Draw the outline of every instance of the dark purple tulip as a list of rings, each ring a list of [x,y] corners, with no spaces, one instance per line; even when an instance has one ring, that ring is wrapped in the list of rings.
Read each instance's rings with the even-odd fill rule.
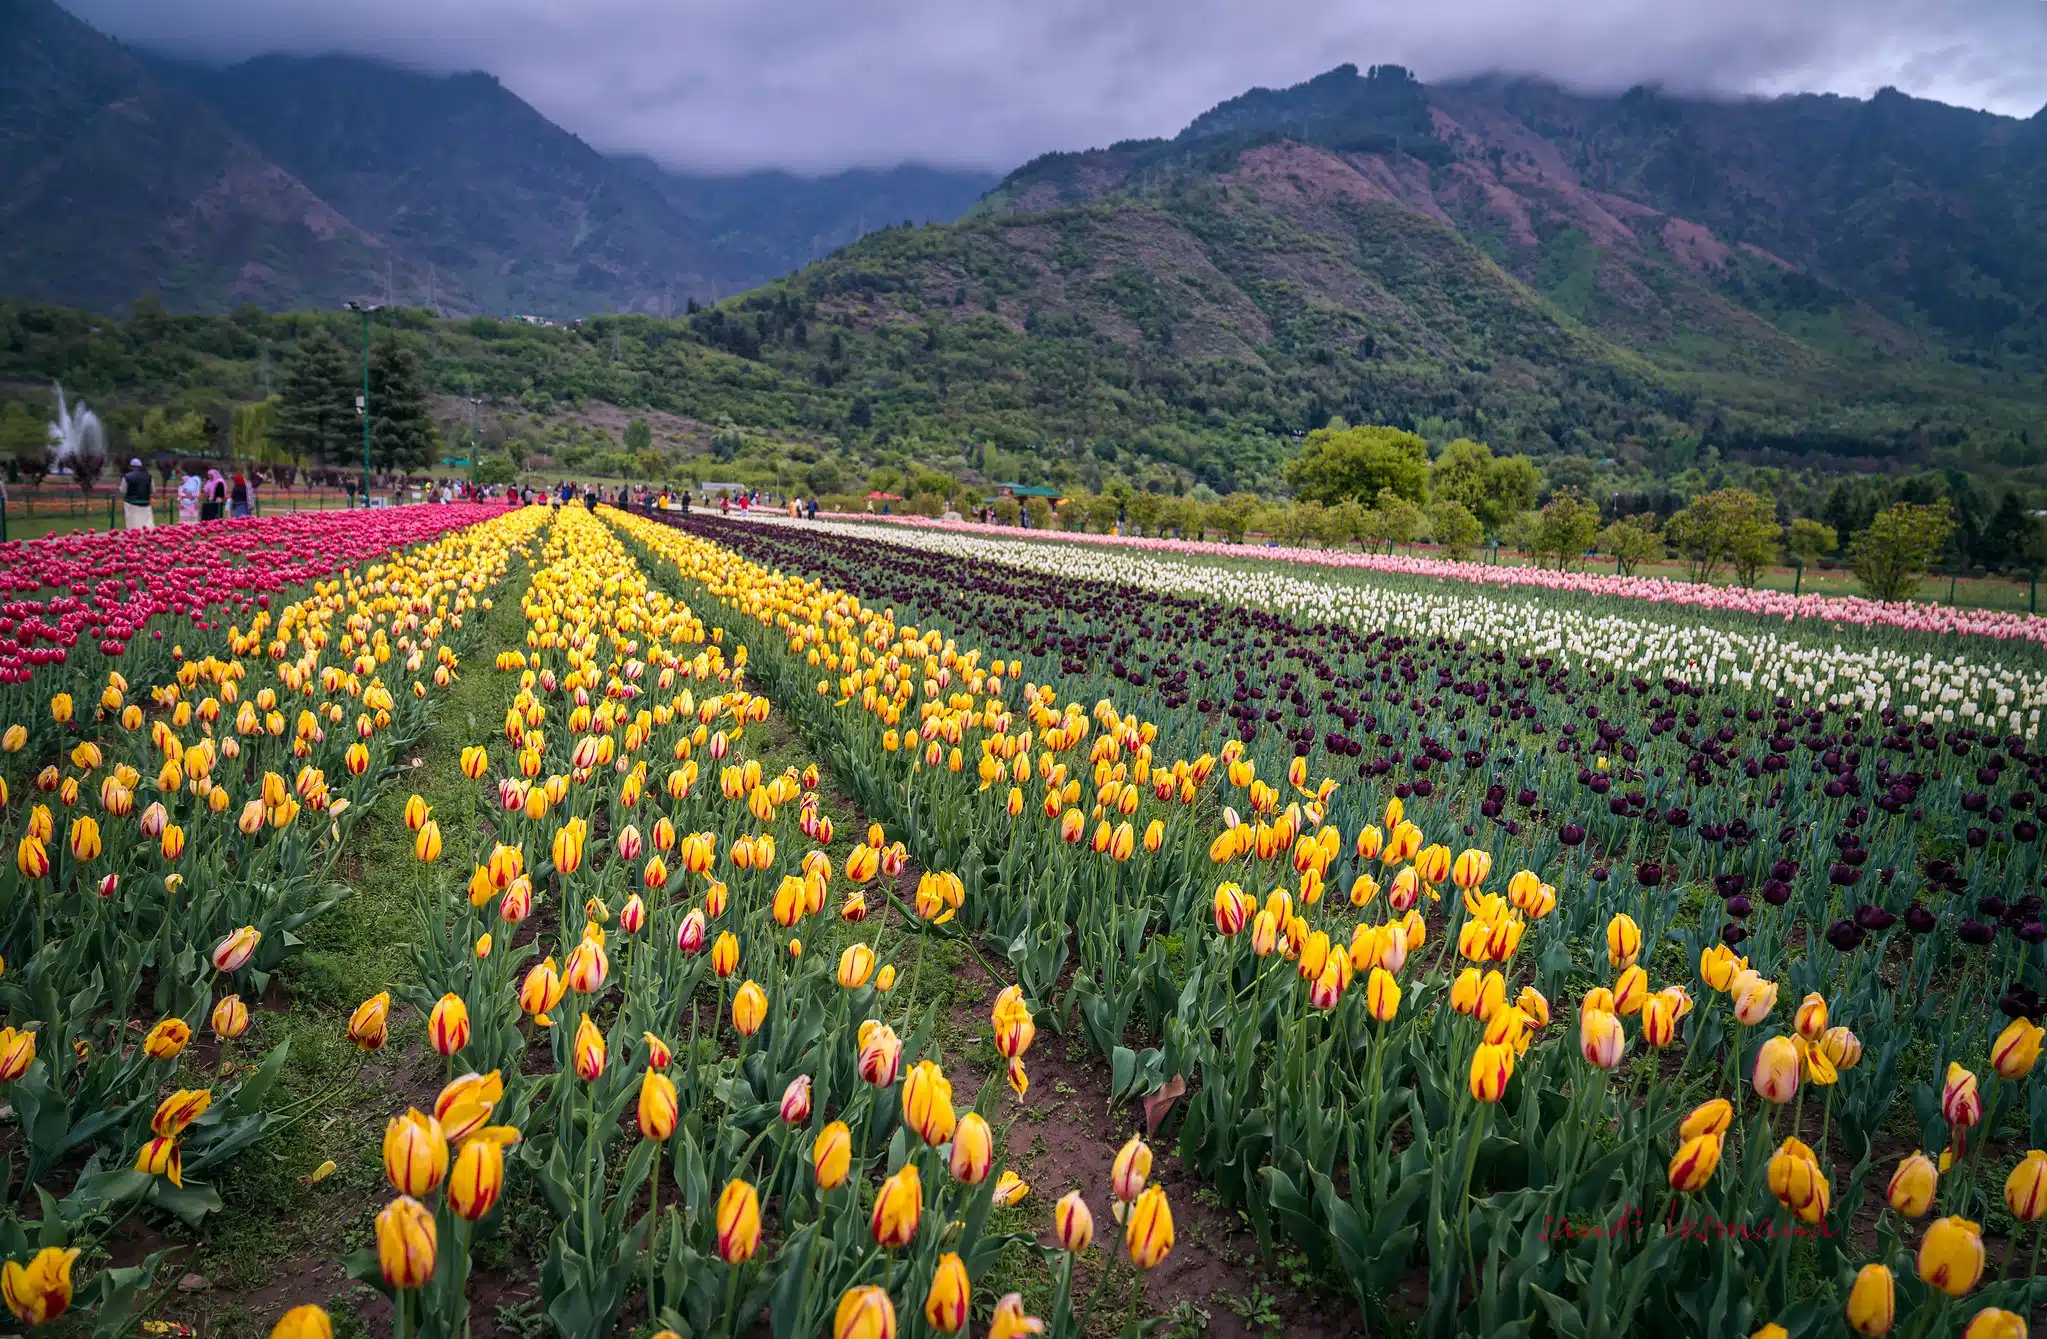
[[[1789,884],[1781,880],[1773,878],[1764,881],[1761,887],[1761,894],[1766,901],[1775,906],[1783,906],[1788,902],[1792,890]]]
[[[1746,894],[1738,894],[1726,900],[1726,909],[1729,915],[1738,918],[1746,918],[1753,910],[1751,901]]]
[[[1872,904],[1864,904],[1856,909],[1854,916],[1856,923],[1864,929],[1873,932],[1882,932],[1892,927],[1898,919],[1896,915]]]
[[[1970,812],[1980,812],[1986,808],[1988,803],[1987,796],[1980,792],[1970,792],[1963,795],[1961,803],[1963,810]]]
[[[1644,887],[1656,887],[1662,883],[1664,875],[1663,867],[1659,863],[1651,861],[1644,861],[1637,865],[1635,873],[1638,883]]]
[[[1403,782],[1395,785],[1394,792],[1396,796],[1404,801],[1412,796],[1414,792],[1412,786],[1408,783]]]
[[[1531,789],[1520,789],[1516,795],[1516,803],[1523,807],[1532,807],[1537,803],[1538,797],[1537,792]]]
[[[1691,821],[1691,817],[1687,809],[1677,806],[1672,806],[1665,815],[1665,821],[1669,826],[1680,829],[1688,826]]]
[[[1733,947],[1744,941],[1748,936],[1748,931],[1740,925],[1731,922],[1723,926],[1720,936],[1727,946]]]
[[[1787,881],[1795,877],[1799,867],[1797,862],[1789,860],[1780,860],[1773,863],[1771,870],[1771,877],[1778,880]],[[1791,838],[1780,835],[1780,841],[1787,841]]]
[[[1606,866],[1602,865],[1594,865],[1592,868],[1592,882],[1597,883],[1605,883],[1607,873]]]
[[[1565,847],[1575,847],[1580,845],[1586,840],[1586,830],[1577,825],[1566,823],[1559,831],[1559,840]]]
[[[1922,905],[1915,903],[1905,911],[1903,918],[1908,930],[1915,934],[1929,934],[1937,928],[1937,919],[1932,912]]]
[[[1986,830],[1978,827],[1971,826],[1967,829],[1966,842],[1971,848],[1983,848],[1987,843],[1989,834]]]
[[[1966,917],[1959,925],[1957,935],[1963,942],[1977,946],[1986,946],[1993,941],[1995,934],[1994,927]]]
[[[2029,920],[2020,926],[2015,933],[2019,939],[2029,944],[2038,944],[2047,940],[2047,925],[2038,920]]]
[[[1851,920],[1841,919],[1830,925],[1825,935],[1828,942],[1839,951],[1845,952],[1854,951],[1864,940],[1864,931]]]
[[[1829,882],[1837,886],[1851,887],[1858,881],[1860,871],[1850,864],[1836,862],[1829,869]]]

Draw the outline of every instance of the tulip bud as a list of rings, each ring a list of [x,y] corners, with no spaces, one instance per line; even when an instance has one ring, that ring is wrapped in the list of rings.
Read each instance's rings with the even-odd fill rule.
[[[769,1002],[762,988],[754,981],[750,979],[741,985],[734,998],[732,1008],[732,1021],[735,1029],[744,1037],[751,1037],[759,1031],[766,1018]]]
[[[2031,1073],[2040,1055],[2043,1037],[2047,1037],[2047,1029],[2022,1016],[2012,1020],[1995,1041],[1991,1051],[1992,1067],[2000,1077],[2009,1080],[2021,1080]]]
[[[447,993],[436,1003],[429,1016],[429,1036],[435,1051],[445,1057],[454,1055],[468,1044],[471,1033],[470,1015],[465,1002],[453,993]]]
[[[450,1209],[460,1218],[473,1223],[488,1215],[501,1196],[505,1173],[502,1142],[505,1137],[517,1138],[516,1132],[504,1127],[493,1127],[466,1140],[458,1151],[448,1178],[447,1198]]]
[[[282,1315],[271,1330],[269,1339],[334,1339],[331,1319],[326,1311],[317,1305],[306,1304],[292,1308]]]
[[[383,1142],[383,1157],[387,1178],[401,1195],[424,1196],[438,1187],[447,1172],[450,1155],[447,1141],[437,1119],[411,1108],[403,1117],[395,1117],[388,1123]]]
[[[1795,1014],[1794,1031],[1809,1042],[1819,1042],[1826,1032],[1828,1027],[1828,1007],[1824,997],[1816,992],[1808,994],[1801,1002]]]
[[[389,1287],[402,1290],[416,1289],[425,1285],[433,1276],[437,1250],[436,1229],[433,1214],[415,1198],[402,1195],[378,1214],[375,1223],[376,1247],[382,1274]]]
[[[1961,1339],[2027,1339],[2029,1328],[2026,1318],[2016,1313],[1992,1306],[1978,1312],[1962,1331]]]
[[[1845,1315],[1851,1329],[1864,1336],[1881,1336],[1890,1332],[1895,1316],[1895,1281],[1890,1271],[1881,1264],[1871,1263],[1862,1267],[1855,1277],[1845,1309]]]
[[[216,1037],[226,1041],[238,1038],[246,1032],[250,1023],[249,1011],[238,995],[231,994],[222,997],[213,1007],[210,1022]]]
[[[851,1151],[850,1128],[842,1121],[833,1121],[820,1130],[813,1143],[812,1156],[814,1176],[819,1189],[828,1191],[835,1189],[846,1181],[850,1169]]]
[[[1087,1250],[1091,1243],[1094,1231],[1092,1214],[1078,1190],[1069,1192],[1056,1203],[1054,1213],[1055,1234],[1062,1249],[1074,1254]]]
[[[892,1303],[883,1289],[868,1284],[848,1289],[841,1297],[834,1316],[833,1339],[896,1339],[897,1323]]]
[[[780,1116],[784,1123],[793,1126],[801,1125],[808,1121],[812,1107],[812,1081],[808,1074],[796,1076],[786,1087],[780,1103]]]
[[[890,1249],[902,1247],[915,1238],[922,1208],[920,1181],[916,1162],[908,1162],[883,1183],[877,1193],[870,1220],[871,1233],[878,1246]]]
[[[1974,1288],[1984,1269],[1985,1253],[1980,1226],[1958,1215],[1934,1221],[1926,1230],[1917,1254],[1917,1271],[1924,1282],[1951,1297],[1962,1296]]]
[[[183,1051],[191,1036],[191,1029],[182,1019],[171,1018],[158,1022],[146,1036],[143,1043],[144,1052],[153,1059],[166,1060],[174,1059]]]
[[[1688,1193],[1697,1192],[1710,1183],[1721,1157],[1723,1136],[1718,1133],[1706,1133],[1687,1138],[1672,1158],[1668,1170],[1668,1182],[1673,1190]]]
[[[1136,1200],[1149,1179],[1154,1155],[1140,1136],[1133,1135],[1119,1151],[1113,1161],[1111,1174],[1112,1192],[1116,1199],[1127,1204]]]
[[[658,1070],[650,1069],[643,1074],[638,1100],[637,1113],[639,1128],[644,1138],[665,1141],[674,1131],[679,1115],[678,1095],[674,1083]]]
[[[1941,1112],[1949,1125],[1958,1129],[1971,1129],[1982,1119],[1982,1104],[1975,1075],[1955,1062],[1951,1062],[1946,1075],[1941,1100]]]
[[[1602,1070],[1610,1070],[1617,1066],[1625,1053],[1626,1038],[1618,1017],[1614,1014],[1602,1009],[1589,1009],[1581,1014],[1581,1052],[1588,1063]]]
[[[1174,1245],[1174,1226],[1171,1211],[1163,1188],[1153,1185],[1145,1188],[1125,1216],[1125,1249],[1132,1263],[1147,1271],[1163,1262]]]
[[[952,1135],[949,1157],[949,1167],[956,1180],[964,1185],[978,1185],[986,1178],[992,1167],[994,1154],[992,1130],[985,1119],[975,1112],[970,1112],[960,1119]]]

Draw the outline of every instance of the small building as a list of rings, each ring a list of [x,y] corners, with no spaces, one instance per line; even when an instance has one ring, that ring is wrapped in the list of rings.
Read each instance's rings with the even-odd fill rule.
[[[697,490],[706,497],[721,495],[736,495],[749,492],[749,485],[733,482],[703,482]]]

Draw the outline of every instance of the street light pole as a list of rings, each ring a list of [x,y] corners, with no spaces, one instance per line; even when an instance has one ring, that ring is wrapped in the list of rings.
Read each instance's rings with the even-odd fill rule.
[[[362,507],[368,508],[370,504],[371,424],[369,408],[370,376],[370,346],[369,331],[370,313],[381,309],[379,304],[350,301],[346,303],[348,309],[360,312],[362,316],[363,344],[363,391],[359,399],[358,408],[363,426],[363,468],[361,488]]]
[[[477,482],[479,461],[478,448],[478,417],[481,399],[473,394],[473,384],[467,397],[472,410],[471,435],[469,445],[470,480],[473,492]]]

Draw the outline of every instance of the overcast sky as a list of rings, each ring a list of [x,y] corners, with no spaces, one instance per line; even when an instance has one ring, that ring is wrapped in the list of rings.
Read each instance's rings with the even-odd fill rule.
[[[675,167],[820,169],[914,161],[1008,169],[1044,150],[1096,147],[1126,137],[1170,135],[1203,109],[1252,85],[1290,85],[1341,62],[1406,64],[1432,82],[1496,69],[1544,75],[1590,90],[1660,82],[1676,90],[1757,93],[1810,90],[1865,95],[1886,83],[1928,97],[2024,117],[2047,103],[2047,0],[1404,0],[63,0],[76,13],[135,46],[228,60],[274,51],[369,54],[428,69],[487,69],[551,118],[603,150],[645,152]]]

